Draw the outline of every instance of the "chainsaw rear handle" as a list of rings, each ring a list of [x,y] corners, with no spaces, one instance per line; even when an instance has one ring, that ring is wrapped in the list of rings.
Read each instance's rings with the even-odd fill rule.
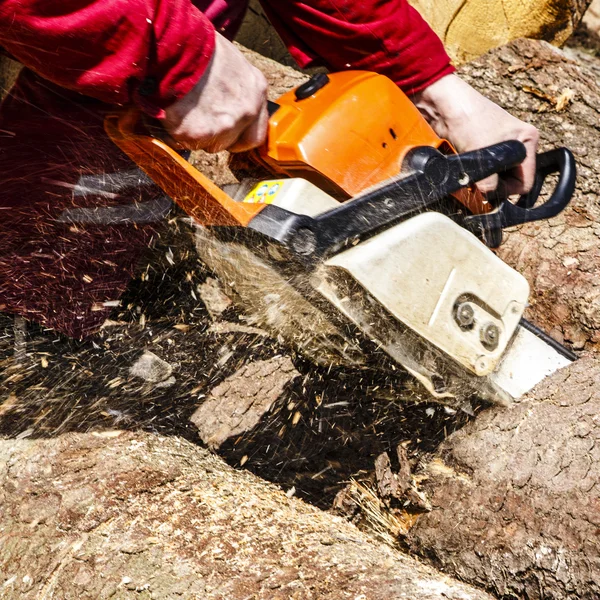
[[[576,180],[576,163],[573,155],[568,149],[563,147],[538,154],[536,158],[536,169],[535,180],[530,192],[521,196],[515,204],[506,198],[494,213],[467,216],[464,220],[464,225],[481,236],[487,245],[494,248],[500,246],[502,239],[502,230],[508,227],[551,218],[559,214],[569,203],[574,193]],[[558,181],[550,197],[539,206],[535,206],[547,177],[554,173],[558,173]]]

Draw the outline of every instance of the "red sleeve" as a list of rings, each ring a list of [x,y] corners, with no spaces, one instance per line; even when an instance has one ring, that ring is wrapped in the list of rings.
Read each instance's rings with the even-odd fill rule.
[[[110,103],[126,104],[136,103],[152,116],[161,117],[164,109],[189,91],[201,77],[213,54],[215,33],[212,24],[189,0],[0,0],[0,44],[18,60],[43,77],[65,87]]]
[[[408,94],[416,93],[454,70],[440,40],[415,9],[410,6],[406,0],[286,0],[261,0],[270,19],[279,32],[294,58],[303,68],[312,64],[321,64],[335,71],[353,69],[374,71],[385,75],[393,80]]]

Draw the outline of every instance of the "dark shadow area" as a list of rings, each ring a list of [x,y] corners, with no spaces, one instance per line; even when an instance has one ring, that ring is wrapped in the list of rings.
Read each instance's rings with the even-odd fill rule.
[[[0,434],[9,437],[50,437],[73,431],[81,432],[114,429],[145,430],[167,435],[178,435],[196,443],[201,443],[190,417],[214,387],[246,363],[266,359],[287,351],[265,335],[232,331],[221,333],[211,330],[211,319],[198,294],[198,286],[209,274],[195,256],[192,234],[187,223],[173,218],[158,242],[146,258],[145,266],[133,281],[103,329],[88,341],[78,342],[29,323],[21,347],[15,340],[13,316],[0,316]],[[375,458],[385,450],[393,456],[397,445],[403,442],[415,467],[423,456],[434,451],[448,434],[465,424],[470,417],[439,405],[414,401],[414,390],[399,376],[392,381],[372,373],[352,373],[340,369],[327,372],[295,356],[295,364],[302,377],[287,387],[272,409],[252,432],[227,441],[218,453],[233,466],[242,466],[288,490],[294,486],[296,495],[323,508],[329,508],[334,497],[349,479],[365,477],[372,471]],[[164,388],[130,375],[129,368],[144,351],[151,351],[173,367],[174,381]],[[232,323],[245,322],[232,308],[222,318]]]

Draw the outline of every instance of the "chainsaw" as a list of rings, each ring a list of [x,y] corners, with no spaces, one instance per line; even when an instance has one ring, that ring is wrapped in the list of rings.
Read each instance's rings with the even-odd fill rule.
[[[438,137],[407,97],[386,77],[369,72],[353,71],[316,76],[269,105],[268,141],[261,147],[232,159],[237,173],[249,176],[223,190],[197,170],[134,110],[106,117],[105,128],[112,140],[198,224],[197,247],[201,258],[231,290],[240,308],[254,321],[319,365],[409,372],[436,401],[452,404],[474,396],[504,405],[526,393],[542,379],[577,358],[574,354],[522,317],[528,303],[529,285],[524,277],[501,260],[492,250],[501,243],[503,229],[557,215],[569,202],[575,189],[576,167],[571,151],[561,148],[538,154],[533,190],[516,201],[486,199],[474,183],[517,166],[527,157],[524,144],[513,140],[458,155],[450,143]],[[552,193],[541,193],[548,181]]]

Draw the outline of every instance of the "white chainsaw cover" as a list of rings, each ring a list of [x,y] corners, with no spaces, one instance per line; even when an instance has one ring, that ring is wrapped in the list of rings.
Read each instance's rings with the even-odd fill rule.
[[[507,265],[473,235],[442,214],[435,212],[424,212],[326,260],[324,267],[328,269],[344,269],[398,320],[446,353],[476,375],[486,376],[495,370],[521,319],[529,294],[529,285],[524,277]],[[457,304],[468,302],[474,313],[474,324],[469,328],[461,328],[455,317]],[[494,324],[499,334],[497,346],[491,349],[482,342],[482,328]]]

